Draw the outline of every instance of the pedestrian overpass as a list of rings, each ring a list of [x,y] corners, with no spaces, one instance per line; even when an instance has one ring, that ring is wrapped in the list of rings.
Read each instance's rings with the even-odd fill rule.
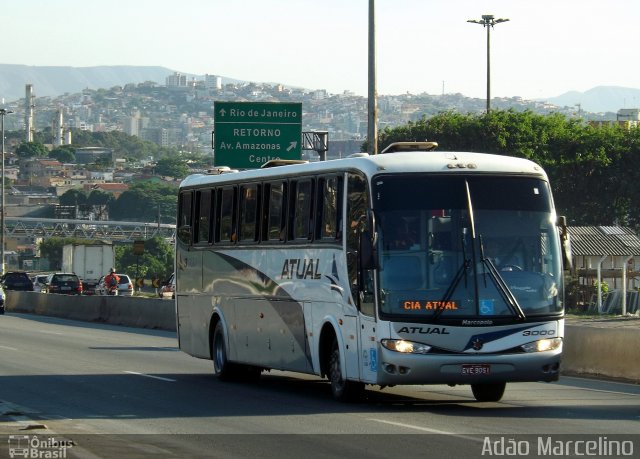
[[[158,236],[170,241],[175,241],[175,233],[176,225],[172,224],[137,222],[64,219],[33,218],[26,217],[5,217],[5,237],[26,237],[39,238],[62,237],[85,239],[93,239],[126,242],[138,240],[146,240]]]

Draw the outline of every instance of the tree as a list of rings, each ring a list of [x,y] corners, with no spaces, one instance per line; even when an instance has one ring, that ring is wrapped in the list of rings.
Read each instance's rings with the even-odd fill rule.
[[[640,177],[640,171],[634,166],[640,158],[640,129],[626,129],[616,126],[593,127],[575,119],[568,119],[561,114],[538,115],[528,111],[522,112],[494,110],[487,114],[463,114],[447,112],[391,129],[386,127],[379,135],[381,150],[391,142],[404,141],[431,140],[438,141],[440,151],[474,151],[527,158],[541,165],[549,176],[558,213],[567,216],[570,225],[608,225],[621,224],[640,227],[640,190],[637,184]]]
[[[36,142],[22,142],[16,150],[16,155],[21,159],[28,159],[36,157],[47,157],[48,151],[44,144]]]
[[[109,204],[115,200],[115,198],[113,194],[99,189],[95,189],[90,192],[86,200],[86,205],[93,206],[104,206]]]
[[[66,145],[59,147],[55,148],[49,152],[48,157],[57,160],[62,163],[70,163],[75,162],[75,156],[74,149],[70,146]]]
[[[177,205],[177,186],[163,183],[159,184],[148,182],[138,182],[131,185],[129,189],[121,194],[109,207],[109,215],[112,220],[141,221],[150,222],[157,221],[159,214],[162,223],[175,223],[176,219]]]
[[[166,176],[177,178],[182,178],[186,177],[189,173],[189,168],[185,159],[174,157],[169,157],[158,160],[155,167],[155,172],[157,175]]]
[[[82,190],[76,189],[71,189],[63,193],[59,198],[59,204],[65,206],[73,206],[82,205],[86,204],[87,200],[87,195]]]
[[[166,242],[162,237],[157,236],[145,241],[144,254],[140,256],[133,254],[133,244],[122,245],[116,246],[116,265],[119,271],[128,273],[133,276],[137,275],[140,277],[166,279],[170,276],[174,268],[174,253],[173,246]]]

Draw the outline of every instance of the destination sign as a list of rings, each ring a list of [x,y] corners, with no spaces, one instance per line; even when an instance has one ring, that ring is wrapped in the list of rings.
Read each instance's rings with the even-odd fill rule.
[[[302,103],[234,102],[215,102],[214,107],[215,114],[214,121],[214,165],[244,169],[259,168],[269,160],[278,159],[301,159],[302,115]]]

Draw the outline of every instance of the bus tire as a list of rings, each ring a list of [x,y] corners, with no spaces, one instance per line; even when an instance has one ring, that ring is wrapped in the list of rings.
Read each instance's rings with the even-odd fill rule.
[[[500,401],[504,393],[506,387],[506,383],[501,383],[473,384],[471,386],[473,395],[477,401],[482,402],[495,402]]]
[[[215,327],[212,339],[212,357],[214,369],[214,374],[219,380],[226,381],[232,379],[234,371],[233,364],[228,361],[228,354],[224,330],[221,321],[218,321]]]
[[[362,396],[364,389],[364,383],[347,380],[342,373],[341,368],[340,352],[337,339],[334,339],[329,359],[329,370],[328,374],[331,387],[332,396],[335,400],[343,402],[356,401]]]

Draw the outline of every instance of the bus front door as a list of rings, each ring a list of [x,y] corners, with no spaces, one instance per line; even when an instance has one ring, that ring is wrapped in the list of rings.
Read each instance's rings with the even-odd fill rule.
[[[375,318],[360,313],[358,318],[359,326],[359,372],[360,380],[367,383],[375,383],[377,379],[378,363],[378,353],[376,335],[376,322]]]

